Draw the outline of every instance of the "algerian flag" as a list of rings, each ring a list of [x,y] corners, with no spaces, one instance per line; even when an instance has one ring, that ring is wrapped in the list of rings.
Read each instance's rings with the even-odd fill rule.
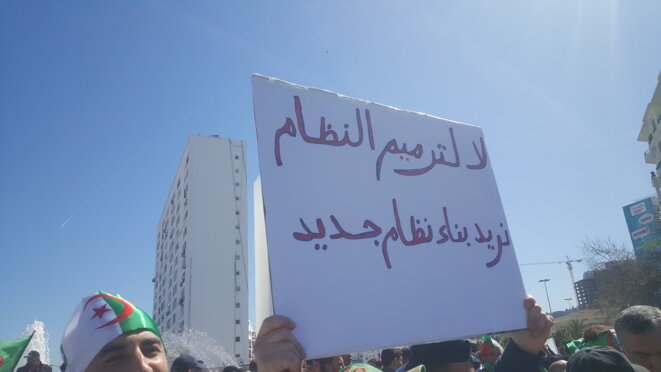
[[[97,353],[108,343],[123,333],[139,330],[149,330],[160,338],[161,336],[156,323],[143,311],[118,295],[113,295],[99,291],[93,295],[83,298],[81,302],[76,308],[72,317],[64,333],[61,345],[61,350],[64,363],[67,372],[84,372]]]
[[[0,341],[0,372],[12,372],[20,360],[22,355],[30,341],[34,333],[34,331],[31,335],[14,341]]]

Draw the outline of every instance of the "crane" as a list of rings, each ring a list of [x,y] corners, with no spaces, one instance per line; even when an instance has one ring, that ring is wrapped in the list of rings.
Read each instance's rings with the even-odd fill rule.
[[[527,263],[519,264],[519,266],[535,265],[554,264],[566,264],[569,272],[573,290],[576,299],[576,303],[579,304],[578,297],[576,290],[575,282],[572,263],[579,263],[583,261],[582,259],[572,260],[567,256],[565,261],[536,262],[538,263]]]

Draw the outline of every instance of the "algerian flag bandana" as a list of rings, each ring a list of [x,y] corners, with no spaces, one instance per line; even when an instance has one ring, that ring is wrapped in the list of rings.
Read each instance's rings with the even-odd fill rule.
[[[61,344],[61,350],[64,363],[67,372],[84,372],[97,353],[107,344],[122,334],[138,330],[149,330],[161,338],[157,325],[144,311],[117,295],[111,295],[101,291],[92,295],[84,298],[76,308],[64,334]]]

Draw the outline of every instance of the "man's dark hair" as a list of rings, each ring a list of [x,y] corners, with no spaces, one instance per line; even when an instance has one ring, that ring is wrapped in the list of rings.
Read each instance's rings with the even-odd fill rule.
[[[583,341],[586,342],[590,342],[595,341],[599,338],[602,333],[610,331],[610,327],[609,326],[601,325],[592,325],[585,328],[584,327],[583,334]]]
[[[661,310],[651,306],[638,305],[627,308],[621,312],[614,325],[615,330],[618,335],[626,332],[636,334],[647,332],[661,326]]]
[[[392,348],[390,349],[383,349],[381,353],[381,358],[382,364],[384,368],[390,366],[394,359],[401,358],[401,350],[397,348]]]

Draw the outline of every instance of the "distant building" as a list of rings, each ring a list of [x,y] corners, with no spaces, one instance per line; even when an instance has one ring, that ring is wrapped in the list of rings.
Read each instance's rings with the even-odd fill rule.
[[[594,309],[598,307],[597,299],[598,300],[597,284],[594,275],[594,271],[588,271],[583,274],[583,279],[575,282],[575,288],[578,304],[579,310]]]
[[[245,146],[243,141],[201,136],[190,136],[175,176],[158,225],[154,290],[154,316],[162,331],[180,333],[187,329],[203,331],[218,342],[228,354],[242,364],[249,363],[249,335],[247,261],[247,240]]]

